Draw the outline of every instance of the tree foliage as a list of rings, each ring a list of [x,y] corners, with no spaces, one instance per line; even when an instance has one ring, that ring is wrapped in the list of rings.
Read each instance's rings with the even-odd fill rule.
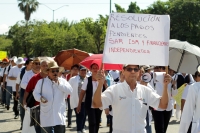
[[[106,32],[108,20],[108,15],[104,16],[100,14],[98,19],[94,20],[91,18],[85,18],[80,20],[80,22],[70,22],[65,19],[60,21],[47,23],[46,21],[40,21],[34,20],[28,22],[30,16],[25,13],[25,16],[28,15],[26,21],[20,21],[11,27],[9,31],[7,36],[0,36],[0,50],[6,50],[11,55],[24,56],[28,57],[39,56],[54,56],[61,50],[76,48],[86,51],[90,53],[102,53],[104,47]],[[200,4],[199,0],[193,0],[189,1],[185,0],[174,0],[162,1],[158,0],[150,5],[145,9],[140,9],[136,2],[131,2],[127,9],[124,8],[117,4],[115,4],[116,11],[112,12],[131,13],[161,14],[160,15],[166,14],[170,15],[171,21],[170,31],[170,35],[171,39],[178,39],[183,41],[187,41],[195,45],[200,45],[200,26]],[[31,13],[37,9],[38,5],[36,0],[20,0],[19,6],[21,11],[25,12],[26,6],[29,6],[28,12]]]

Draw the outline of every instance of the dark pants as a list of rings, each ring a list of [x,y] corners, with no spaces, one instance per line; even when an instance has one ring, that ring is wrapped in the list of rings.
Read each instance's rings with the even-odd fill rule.
[[[152,113],[154,121],[155,129],[156,133],[166,133],[169,122],[172,114],[172,110],[170,111],[160,111],[152,110]]]
[[[146,127],[146,132],[148,133],[152,133],[150,121],[149,123],[149,114],[147,110],[146,121],[146,125],[145,129]]]
[[[55,125],[57,126],[49,127],[45,127],[41,128],[41,133],[65,133],[65,125]],[[43,130],[44,128],[45,130],[46,131]]]
[[[110,124],[110,115],[106,115],[107,119],[107,125]]]
[[[74,110],[76,114],[76,121],[77,127],[77,131],[82,131],[83,130],[85,126],[86,116],[85,108],[85,104],[83,101],[81,105],[81,110],[79,114],[76,112],[76,107]]]
[[[191,122],[187,133],[191,133],[192,126],[192,122]]]
[[[40,130],[44,130],[39,126],[34,126],[36,133],[41,133],[42,131]]]
[[[25,111],[23,107],[22,108],[23,103],[23,99],[25,90],[22,88],[21,87],[20,94],[20,104],[21,102],[20,111],[21,125],[23,125],[23,121],[25,113]]]
[[[12,95],[12,87],[10,86],[6,86],[7,91],[6,92],[6,105],[9,106],[10,106],[10,102]]]
[[[67,98],[68,108],[67,116],[68,120],[68,125],[71,125],[72,111],[71,107],[70,106],[70,98]]]
[[[18,100],[15,99],[16,95],[16,92],[13,92],[14,97],[13,101],[14,99],[14,105],[13,110],[15,114],[15,116],[18,116],[19,114],[18,104]]]
[[[2,93],[2,104],[5,104],[6,102],[6,89],[5,91],[2,87],[1,89]]]
[[[89,133],[98,133],[100,121],[101,116],[102,112],[102,110],[98,109],[90,108],[88,109],[87,107],[86,111],[88,116],[89,126]]]
[[[112,127],[113,123],[113,117],[114,116],[110,115],[110,122],[109,133],[112,133],[113,129],[113,125]]]

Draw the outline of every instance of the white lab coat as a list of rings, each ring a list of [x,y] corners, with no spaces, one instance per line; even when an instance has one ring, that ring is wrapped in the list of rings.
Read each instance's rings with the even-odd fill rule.
[[[48,102],[47,103],[43,103],[41,102],[40,101],[41,95],[40,90],[41,92],[42,79],[38,81],[35,88],[33,92],[33,97],[34,95],[35,100],[40,102],[40,117],[41,126],[44,127],[54,126],[59,125],[66,125],[66,113],[65,115],[66,106],[65,101],[66,95],[71,95],[73,89],[72,88],[68,82],[64,79],[62,78],[58,78],[59,84],[53,82],[47,77],[48,78],[44,78],[44,81],[42,89],[42,96],[46,98]]]
[[[187,133],[189,126],[192,120],[192,129],[191,133],[198,133],[199,122],[200,116],[200,103],[199,105],[200,101],[200,82],[197,82],[191,85],[190,86],[188,90],[188,94],[186,100],[182,114],[181,120],[180,124],[179,133]]]

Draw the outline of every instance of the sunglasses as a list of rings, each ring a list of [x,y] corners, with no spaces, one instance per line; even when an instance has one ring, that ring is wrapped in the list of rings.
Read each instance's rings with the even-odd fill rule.
[[[51,70],[52,73],[58,72],[57,73],[60,71],[58,69],[56,70]]]
[[[35,65],[40,65],[40,63],[38,62],[34,62]]]
[[[125,69],[129,72],[132,72],[134,69],[134,72],[138,72],[140,70],[137,68],[132,68],[130,67]]]

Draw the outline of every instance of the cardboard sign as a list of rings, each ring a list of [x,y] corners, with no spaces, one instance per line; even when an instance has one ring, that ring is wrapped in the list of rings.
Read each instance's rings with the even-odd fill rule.
[[[2,59],[7,57],[7,52],[5,51],[0,51],[0,60],[2,60]]]
[[[159,15],[143,14],[121,13],[111,13],[109,17],[108,25],[105,43],[103,57],[103,63],[118,64],[128,64],[147,65],[151,65],[168,66],[169,58],[169,43],[170,19],[168,15]]]

